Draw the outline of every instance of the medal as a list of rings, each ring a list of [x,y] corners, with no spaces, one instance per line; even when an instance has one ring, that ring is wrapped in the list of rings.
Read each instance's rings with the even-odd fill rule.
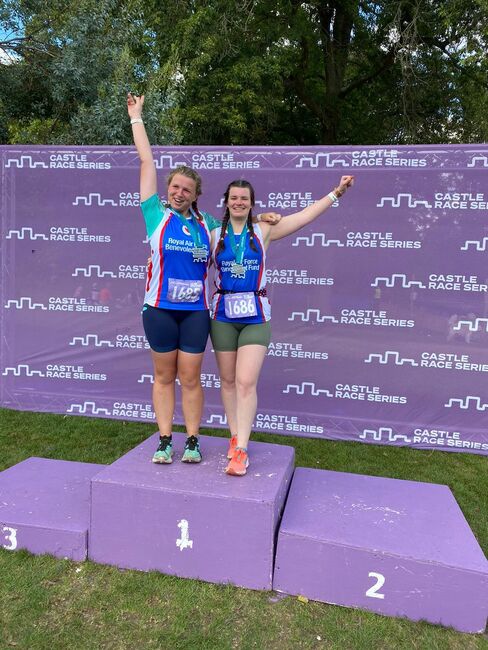
[[[228,233],[232,251],[233,251],[235,259],[231,265],[231,277],[243,279],[245,278],[246,268],[243,262],[244,255],[248,234],[247,226],[242,232],[238,243],[237,245],[232,225],[229,221],[228,228]]]
[[[195,246],[192,251],[193,259],[194,262],[206,262],[207,260],[208,255],[208,251],[206,247],[205,246],[201,246],[199,247]]]
[[[244,265],[240,263],[234,261],[231,265],[231,277],[237,278],[244,279],[245,277],[246,270]]]

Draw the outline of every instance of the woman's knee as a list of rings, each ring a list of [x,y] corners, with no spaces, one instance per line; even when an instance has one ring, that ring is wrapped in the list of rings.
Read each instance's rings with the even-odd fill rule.
[[[236,376],[236,387],[238,395],[245,397],[249,396],[256,393],[257,386],[257,382],[244,376]]]
[[[199,370],[179,370],[178,375],[179,380],[183,389],[188,390],[195,390],[199,388],[201,389],[201,379]]]
[[[176,369],[166,369],[164,370],[156,370],[154,373],[154,383],[156,387],[165,387],[174,383],[176,379]]]
[[[222,390],[227,391],[234,391],[236,388],[236,381],[235,374],[230,374],[226,376],[221,374],[220,376],[221,386]]]

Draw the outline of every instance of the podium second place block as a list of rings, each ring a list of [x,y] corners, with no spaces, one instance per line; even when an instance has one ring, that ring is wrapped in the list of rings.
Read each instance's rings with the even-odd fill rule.
[[[484,632],[488,613],[488,563],[448,486],[320,470],[296,468],[278,538],[274,583],[276,590],[333,604],[368,609],[381,614],[427,621],[453,627],[464,632]]]
[[[200,436],[203,460],[200,464],[186,464],[179,462],[185,439],[184,434],[173,434],[175,454],[173,463],[169,465],[152,464],[151,459],[157,446],[158,436],[154,435],[97,475],[92,481],[92,502],[89,557],[96,562],[145,571],[154,570],[169,574],[219,583],[229,583],[254,589],[271,590],[275,536],[294,468],[294,450],[290,447],[265,443],[249,443],[250,466],[245,477],[232,477],[224,474],[228,439]]]

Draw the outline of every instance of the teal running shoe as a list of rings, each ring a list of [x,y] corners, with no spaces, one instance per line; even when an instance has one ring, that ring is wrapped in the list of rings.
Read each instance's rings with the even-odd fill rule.
[[[172,436],[161,436],[159,440],[159,444],[158,448],[154,454],[152,460],[153,463],[165,464],[169,464],[173,462],[172,458],[173,456],[172,440]]]
[[[200,463],[202,459],[202,455],[200,449],[198,437],[194,435],[187,437],[183,455],[180,461],[187,463]]]

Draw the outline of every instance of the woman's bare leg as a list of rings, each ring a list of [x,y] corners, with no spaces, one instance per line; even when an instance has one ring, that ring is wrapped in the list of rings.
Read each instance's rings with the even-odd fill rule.
[[[266,355],[267,349],[264,345],[249,344],[238,348],[236,363],[236,382],[237,404],[237,446],[246,449],[247,447],[251,432],[251,428],[257,411],[257,384],[264,359]]]
[[[185,423],[188,436],[194,435],[198,435],[202,416],[204,395],[201,383],[201,369],[204,353],[189,353],[178,350],[177,361],[177,373],[181,384],[182,392],[182,406]]]
[[[228,427],[232,437],[237,435],[237,395],[235,378],[236,374],[236,369],[237,351],[215,351],[221,382],[221,397],[227,418]]]
[[[154,368],[153,401],[154,410],[159,429],[160,436],[167,436],[171,435],[172,430],[175,401],[175,383],[177,368],[177,350],[164,353],[159,353],[151,350],[151,354]]]

